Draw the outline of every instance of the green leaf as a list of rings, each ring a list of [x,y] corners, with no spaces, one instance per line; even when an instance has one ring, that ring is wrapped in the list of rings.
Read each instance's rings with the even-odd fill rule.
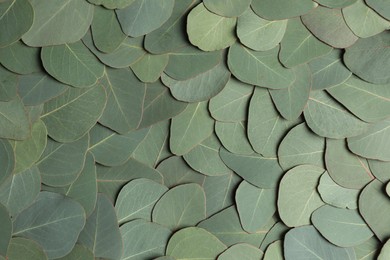
[[[41,71],[40,48],[34,48],[27,46],[20,41],[18,41],[10,45],[0,49],[0,63],[9,70],[19,74],[28,74]]]
[[[13,223],[14,228],[13,233],[14,236],[21,236],[32,239],[40,244],[49,258],[58,258],[64,256],[70,252],[74,246],[79,235],[85,223],[85,212],[80,204],[66,197],[59,194],[48,192],[41,192],[36,200],[31,206],[20,213]]]
[[[82,38],[92,23],[94,7],[86,1],[80,0],[54,0],[47,3],[45,0],[30,0],[34,10],[34,18],[33,23],[30,29],[22,38],[27,45],[36,47],[64,44],[76,42]],[[73,11],[77,9],[77,13]]]
[[[369,239],[373,234],[362,218],[357,210],[343,209],[336,208],[328,205],[324,205],[313,212],[311,219],[314,226],[327,240],[336,245],[342,247],[350,247],[358,245]]]
[[[212,69],[187,80],[181,81],[177,81],[166,76],[162,77],[164,84],[168,86],[172,94],[176,99],[187,102],[196,102],[205,101],[213,97],[223,90],[230,78],[230,72],[222,61],[216,66]],[[191,66],[195,66],[192,63]]]
[[[347,25],[344,19],[342,14],[341,9],[332,9],[324,7],[319,6],[312,10],[307,14],[302,16],[302,21],[309,31],[315,36],[319,39],[327,44],[336,48],[345,48],[350,46],[354,44],[358,39],[353,33]]]
[[[389,7],[386,2],[385,0],[367,0],[366,3],[377,12],[385,18],[389,20],[390,18],[390,11]]]
[[[261,52],[250,50],[237,43],[229,48],[228,59],[228,66],[234,76],[238,79],[243,82],[273,89],[287,88],[294,82],[295,78],[294,72],[282,66],[279,62],[277,56],[280,48],[278,46],[270,50]]]
[[[102,257],[112,259],[120,259],[123,252],[123,246],[116,215],[115,210],[112,204],[106,196],[99,194],[97,197],[97,201],[96,206],[91,215],[87,218],[84,229],[82,230],[78,239],[78,242],[85,246],[92,251],[95,257]]]
[[[173,234],[168,243],[166,251],[166,254],[173,257],[178,260],[191,259],[201,259],[208,260],[215,259],[220,253],[226,249],[226,246],[216,237],[212,234],[205,230],[201,228],[194,227],[190,227],[181,230]]]
[[[325,139],[321,137],[314,134],[306,125],[303,123],[292,128],[283,139],[279,147],[278,151],[278,155],[279,163],[284,170],[287,170],[295,166],[302,164],[308,164],[315,165],[320,167],[325,168],[324,160],[323,160],[325,144]]]
[[[310,224],[311,213],[324,204],[319,195],[316,189],[320,177],[324,172],[325,170],[319,167],[311,165],[301,165],[295,167],[287,172],[283,177],[280,183],[277,205],[280,217],[285,224],[290,227],[295,227]]]
[[[230,46],[236,41],[235,30],[236,22],[237,18],[230,18],[218,15],[211,12],[207,10],[203,3],[201,3],[191,10],[191,11],[187,17],[187,32],[189,39],[189,41],[200,49],[204,51],[213,51],[222,49],[226,48]]]
[[[326,144],[326,150],[325,157],[326,167],[328,171],[331,178],[338,184],[344,187],[352,189],[361,189],[374,178],[370,170],[368,165],[367,160],[352,153],[348,149],[347,145],[345,140],[337,140],[327,139]]]
[[[13,230],[13,226],[11,218],[8,211],[6,207],[1,204],[0,205],[0,220],[2,224],[0,242],[0,255],[4,255],[4,257],[7,253],[7,250],[9,246]]]
[[[265,252],[263,260],[280,260],[284,259],[283,256],[283,248],[282,241],[278,240],[271,244],[269,246]]]
[[[341,248],[334,245],[325,240],[315,229],[313,226],[303,226],[296,228],[292,229],[286,234],[284,242],[284,255],[286,260],[305,259],[340,259],[351,260],[356,259],[355,253],[352,248]]]
[[[11,101],[11,100],[16,98],[17,92],[17,87],[18,79],[17,75],[9,71],[2,66],[0,64],[0,101]],[[1,52],[2,49],[0,47],[0,60],[2,56],[3,56]]]
[[[121,226],[120,229],[124,245],[126,245],[123,255],[121,259],[135,259],[133,260],[152,259],[164,255],[165,250],[168,240],[171,235],[171,231],[167,228],[158,224],[146,221],[141,219],[137,219],[127,223]]]
[[[390,143],[390,139],[388,138],[390,134],[390,119],[387,119],[374,124],[371,124],[366,132],[358,136],[347,139],[348,144],[348,148],[354,153],[363,157],[380,160],[386,161],[390,161],[390,151],[388,148]]]
[[[276,197],[277,195],[275,189],[264,189],[258,188],[252,185],[245,181],[243,181],[237,188],[235,196],[236,204],[241,223],[242,223],[243,229],[250,233],[254,233],[268,223],[274,214],[276,210]]]
[[[325,6],[331,8],[338,8],[345,7],[351,5],[357,1],[358,0],[316,0],[320,5]]]
[[[40,159],[36,164],[39,170],[43,183],[52,186],[67,186],[77,179],[84,165],[88,144],[88,134],[82,138],[74,142],[68,143],[59,143],[48,138],[46,147]]]
[[[234,154],[229,152],[224,149],[220,149],[220,155],[225,164],[245,180],[250,183],[260,188],[275,188],[278,184],[283,172],[282,168],[278,164],[277,158],[267,158],[257,154],[248,155],[244,155]]]
[[[118,223],[122,224],[131,220],[138,219],[143,219],[151,221],[152,211],[156,203],[165,192],[168,191],[168,188],[158,183],[148,179],[137,179],[131,181],[122,188],[116,200],[115,207],[117,213]]]
[[[243,244],[237,244],[230,247],[221,254],[218,257],[219,260],[233,260],[237,259],[248,260],[252,260],[261,259],[263,255],[263,252],[259,250],[259,249],[251,245],[242,243]]]
[[[168,20],[172,13],[175,1],[173,0],[158,1],[152,0],[134,0],[131,4],[126,7],[122,9],[117,9],[116,13],[121,26],[124,33],[132,37],[137,37],[148,33],[153,31],[158,28]]]
[[[374,180],[364,188],[361,193],[359,199],[359,210],[365,221],[378,238],[380,240],[383,242],[389,237],[390,231],[390,220],[386,217],[390,214],[390,210],[389,197],[384,192],[385,185],[377,180]]]
[[[380,260],[384,260],[389,258],[390,256],[390,244],[389,239],[383,246],[377,259]]]
[[[355,252],[358,260],[375,260],[377,259],[377,255],[380,247],[380,243],[378,239],[375,237],[370,238],[370,239],[359,245],[354,247]]]
[[[251,7],[259,16],[269,20],[278,20],[300,16],[306,13],[318,5],[314,2],[309,0],[252,0]]]
[[[206,217],[205,193],[199,185],[193,183],[189,184],[184,184],[172,188],[161,197],[153,208],[152,217],[153,222],[160,224],[169,228],[172,230],[177,230],[189,226],[195,225]]]
[[[267,250],[264,250],[274,242],[280,240],[281,240],[284,238],[285,234],[290,228],[283,224],[281,221],[274,224],[267,233],[260,245],[260,250],[265,251]]]
[[[319,40],[313,35],[310,32],[302,23],[301,19],[297,18],[293,18],[288,20],[287,28],[283,38],[281,42],[281,47],[279,55],[280,62],[285,66],[289,68],[302,64],[328,53],[332,50],[332,48]]]
[[[100,117],[106,104],[106,92],[103,86],[99,84],[89,88],[80,89],[76,88],[70,88],[61,95],[45,103],[44,110],[41,117],[47,128],[48,135],[57,141],[62,142],[72,142],[78,140],[90,130]]]
[[[216,134],[224,147],[228,150],[233,153],[247,155],[253,154],[254,152],[247,138],[246,132],[247,132],[246,122],[216,122],[215,126],[215,130]]]
[[[201,102],[189,104],[185,110],[180,114],[172,119],[171,128],[171,134],[169,142],[172,153],[177,155],[181,155],[185,154],[212,134],[214,126],[214,120],[210,116],[207,107],[207,102]]]
[[[41,53],[41,57],[44,68],[48,73],[56,79],[66,84],[76,87],[86,87],[94,85],[103,74],[104,70],[104,67],[82,42],[78,40],[78,42],[67,44],[47,47],[43,47]]]
[[[17,41],[29,30],[33,23],[33,19],[38,14],[34,14],[34,11],[30,1],[18,0],[6,0],[0,2],[0,31],[2,32],[0,36],[0,48],[11,44]]]
[[[95,259],[93,253],[85,247],[78,244],[76,244],[72,251],[70,253],[63,257],[58,259],[59,260],[93,260]]]
[[[390,181],[390,173],[389,169],[390,165],[390,162],[387,162],[375,160],[368,160],[369,167],[373,175],[379,180],[384,183]]]
[[[230,17],[237,17],[242,15],[249,7],[252,0],[206,0],[202,2],[206,8],[212,12],[221,16]]]
[[[18,237],[14,237],[13,239],[12,237],[7,253],[7,260],[17,260],[21,259],[40,260],[47,260],[48,258],[42,247],[36,242],[32,240],[24,238]]]
[[[348,137],[356,136],[363,133],[367,130],[368,124],[360,120],[346,110],[346,109],[333,99],[324,91],[313,91],[310,95],[309,100],[304,111],[304,116],[307,124],[311,129],[314,132],[320,136],[331,138],[340,139]]]
[[[209,110],[211,115],[215,120],[227,122],[233,122],[242,121],[246,119],[247,113],[247,108],[251,97],[253,92],[253,86],[248,85],[239,81],[234,78],[230,78],[228,82],[221,92],[216,95],[210,99],[209,106]]]
[[[15,165],[15,157],[13,148],[8,140],[4,139],[0,139],[0,165],[2,166],[0,169],[0,184],[2,184],[6,179],[10,177],[14,169]]]
[[[0,102],[0,138],[4,138],[18,140],[22,140],[26,139],[30,136],[31,132],[31,128],[30,121],[26,112],[25,108],[22,103],[20,98],[16,98],[6,102]]]
[[[158,80],[166,66],[167,66],[169,60],[169,56],[165,54],[160,55],[146,54],[130,66],[133,71],[138,78],[139,79],[143,82],[154,82]]]
[[[98,5],[102,5],[106,8],[111,9],[122,9],[131,4],[135,1],[133,0],[88,0],[88,2]]]

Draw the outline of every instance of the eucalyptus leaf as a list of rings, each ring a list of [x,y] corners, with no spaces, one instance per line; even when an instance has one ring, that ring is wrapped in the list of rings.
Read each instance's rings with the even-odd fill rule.
[[[133,71],[138,78],[139,79],[143,82],[154,82],[158,80],[166,66],[167,66],[169,60],[169,56],[165,54],[157,55],[150,54],[146,54],[130,66]]]
[[[26,139],[30,136],[31,132],[31,127],[29,119],[25,109],[20,98],[16,98],[6,102],[0,102],[0,138],[5,138],[17,140],[22,140]]]
[[[11,71],[21,74],[29,74],[35,72],[40,72],[42,68],[40,57],[40,48],[36,48],[30,47],[26,45],[21,41],[16,41],[16,42],[6,47],[0,48],[0,63],[5,67]]]
[[[227,17],[237,17],[241,16],[243,12],[248,9],[252,0],[205,0],[203,2],[206,8],[212,12],[213,12],[219,15]]]
[[[246,133],[247,131],[246,122],[216,122],[215,126],[215,130],[216,134],[224,147],[231,152],[237,154],[242,154],[249,155],[253,153],[252,148],[247,138]]]
[[[48,258],[42,247],[36,242],[30,239],[28,239],[20,237],[15,237],[11,239],[8,249],[7,254],[7,260],[32,259],[30,260],[47,260]]]
[[[283,258],[283,249],[282,242],[280,241],[276,241],[270,245],[265,252],[263,260],[282,260]]]
[[[0,84],[0,101],[11,101],[11,100],[16,98],[17,92],[17,87],[18,79],[17,74],[11,72],[0,65],[0,79],[1,77]],[[3,55],[1,55],[1,51],[2,49],[0,47],[0,60]]]
[[[298,0],[265,0],[252,0],[251,6],[256,13],[260,16],[266,19],[271,20],[279,20],[303,15],[309,11],[313,8],[317,6],[313,1],[307,0],[302,1]]]
[[[367,0],[366,3],[377,12],[385,18],[389,20],[390,18],[390,10],[388,5],[386,5],[386,1],[382,0]]]
[[[7,250],[9,246],[13,230],[13,226],[11,218],[8,211],[6,207],[1,204],[0,205],[0,220],[2,224],[1,236],[0,241],[0,254],[5,256],[7,254]]]
[[[257,248],[251,245],[242,243],[243,244],[237,244],[230,247],[221,254],[219,255],[217,259],[222,260],[231,260],[238,259],[249,260],[253,260],[261,258],[263,256],[263,252],[261,251]]]
[[[15,166],[15,156],[13,148],[9,141],[5,139],[0,139],[0,162],[2,166],[0,170],[0,184],[2,184],[5,180],[11,176]]]

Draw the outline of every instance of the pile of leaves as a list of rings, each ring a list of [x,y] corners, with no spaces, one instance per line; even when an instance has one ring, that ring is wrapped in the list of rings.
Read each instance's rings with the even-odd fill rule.
[[[253,259],[328,259],[390,259],[390,156],[390,4],[388,0],[75,0],[0,0],[0,259],[16,260],[65,259],[166,259],[218,259],[222,260]]]

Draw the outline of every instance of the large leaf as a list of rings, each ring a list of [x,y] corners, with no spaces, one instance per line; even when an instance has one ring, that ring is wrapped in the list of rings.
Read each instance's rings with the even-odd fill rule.
[[[25,45],[22,41],[18,41],[6,47],[0,49],[0,63],[5,67],[11,71],[21,74],[28,74],[41,71],[40,48],[35,48]]]
[[[30,135],[31,127],[29,119],[24,107],[20,98],[16,98],[6,102],[0,102],[0,138],[4,138],[20,140],[26,139]]]
[[[313,8],[317,6],[313,1],[307,0],[292,0],[294,1],[288,0],[252,0],[251,6],[256,13],[260,16],[266,19],[271,20],[279,20],[289,18],[291,18],[302,15],[306,13]]]
[[[366,3],[377,12],[381,15],[387,19],[390,19],[390,11],[389,6],[388,6],[386,1],[384,0],[367,0]]]
[[[36,242],[30,239],[28,239],[20,237],[15,237],[11,239],[10,244],[8,248],[7,255],[7,260],[29,259],[32,260],[47,260],[48,258],[46,254],[40,245]]]

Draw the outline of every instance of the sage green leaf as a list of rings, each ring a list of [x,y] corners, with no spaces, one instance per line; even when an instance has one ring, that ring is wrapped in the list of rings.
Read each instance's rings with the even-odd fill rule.
[[[245,180],[250,183],[260,188],[275,188],[284,172],[278,163],[277,158],[267,158],[257,154],[247,155],[242,155],[234,154],[229,152],[224,149],[220,149],[220,155],[225,164],[231,169],[239,175]]]
[[[339,185],[331,178],[326,171],[321,177],[317,188],[322,200],[326,203],[335,207],[353,209],[357,209],[357,204],[358,198],[360,191],[358,190],[345,188]]]
[[[193,183],[191,184],[184,184],[172,188],[161,197],[153,208],[152,217],[153,222],[160,224],[167,227],[172,230],[177,230],[189,226],[193,226],[195,225],[206,217],[205,193],[199,185]]]
[[[34,165],[32,167],[21,172],[13,175],[5,180],[0,186],[0,203],[4,205],[7,209],[10,215],[13,217],[17,216],[19,213],[33,203],[33,202],[38,195],[41,187],[41,181],[38,170]]]
[[[249,105],[248,124],[247,128],[248,138],[254,150],[266,157],[276,157],[278,147],[282,139],[290,128],[299,122],[286,120],[280,116],[273,103],[269,92],[263,88],[255,88],[254,94],[253,94]],[[259,111],[263,111],[260,114]]]
[[[41,71],[40,48],[34,48],[27,46],[20,41],[18,41],[6,47],[0,48],[0,63],[9,70],[19,74],[28,74]]]
[[[310,129],[303,123],[291,129],[283,139],[279,147],[278,151],[278,155],[279,163],[284,170],[287,170],[295,166],[302,164],[308,164],[315,165],[320,167],[325,168],[324,160],[323,160],[325,145],[325,139],[316,135],[310,131]]]
[[[64,256],[70,252],[74,246],[79,235],[85,224],[85,213],[81,205],[71,199],[59,194],[48,192],[41,192],[36,200],[31,206],[20,213],[13,223],[14,228],[13,233],[14,236],[20,236],[32,239],[40,244],[49,258],[58,258]]]
[[[237,259],[250,260],[254,260],[261,259],[264,253],[257,248],[251,245],[242,243],[241,244],[237,244],[230,247],[221,254],[219,255],[217,259],[222,260],[232,260]]]
[[[99,123],[121,134],[125,134],[131,130],[136,129],[141,119],[141,115],[146,88],[136,77],[130,69],[114,69],[106,68],[102,82],[107,92],[107,103],[101,116],[99,119]]]
[[[310,224],[310,217],[313,211],[325,204],[321,199],[316,189],[320,177],[324,172],[325,170],[319,167],[312,165],[299,165],[288,171],[283,177],[280,183],[277,205],[280,217],[285,224],[290,227],[295,227]]]
[[[362,218],[357,210],[336,208],[328,205],[324,205],[313,212],[311,219],[315,228],[329,241],[334,244],[341,247],[349,247],[356,246],[367,240],[374,235]]]
[[[36,47],[65,44],[76,42],[83,37],[91,24],[93,16],[94,7],[86,1],[80,0],[55,0],[48,3],[44,0],[30,0],[34,10],[34,20],[30,29],[22,38],[27,45]],[[77,13],[73,11],[77,9]]]
[[[32,125],[31,136],[25,140],[17,141],[10,141],[13,148],[15,157],[15,167],[13,173],[15,174],[23,171],[31,167],[41,156],[46,146],[47,138],[47,132],[46,128],[44,124],[41,120],[39,120]]]
[[[228,82],[221,92],[217,94],[217,95],[210,99],[209,105],[209,109],[210,113],[215,120],[227,122],[233,122],[242,121],[246,119],[247,114],[247,110],[251,96],[253,92],[253,86],[248,85],[239,81],[234,78],[230,78]]]
[[[387,217],[390,211],[389,197],[383,192],[385,185],[378,180],[374,180],[364,188],[361,193],[359,199],[359,211],[370,228],[375,234],[377,238],[383,242],[389,237],[390,231],[390,221]]]
[[[155,204],[166,191],[168,191],[168,188],[158,183],[148,179],[137,179],[131,181],[122,188],[116,200],[115,207],[117,213],[118,223],[122,224],[131,220],[137,219],[139,218],[151,221],[152,210]]]
[[[243,14],[249,7],[252,0],[206,0],[202,2],[206,8],[212,12],[221,16],[230,17],[237,17]]]
[[[133,71],[137,77],[139,79],[143,82],[154,82],[158,80],[166,66],[167,66],[169,60],[169,56],[166,54],[158,55],[150,54],[146,54],[130,66]]]
[[[172,119],[171,128],[171,133],[169,141],[170,146],[172,153],[177,155],[181,155],[185,154],[212,134],[214,127],[214,120],[210,116],[207,107],[207,102],[201,102],[189,104],[185,110],[180,114]]]
[[[370,170],[368,165],[367,160],[354,154],[349,151],[345,140],[335,140],[327,139],[326,144],[326,150],[325,157],[326,167],[332,179],[338,184],[344,187],[352,189],[361,189],[374,178]]]
[[[153,31],[158,28],[168,20],[172,13],[175,1],[173,0],[158,1],[152,0],[134,0],[131,4],[126,7],[122,9],[117,9],[116,13],[121,26],[124,33],[132,37],[137,37],[148,33]]]
[[[156,170],[132,158],[130,158],[126,163],[120,166],[112,167],[108,167],[97,165],[96,169],[97,171],[97,175],[98,191],[104,193],[110,198],[112,202],[115,201],[121,188],[127,183],[131,180],[141,178],[145,178],[161,183],[163,182],[162,175]]]
[[[164,182],[163,182],[166,187],[171,188],[181,184],[192,183],[196,183],[200,185],[204,184],[205,177],[188,166],[182,157],[172,156],[160,162],[156,169],[160,172],[163,177]]]
[[[3,165],[0,169],[0,184],[2,184],[6,179],[10,177],[14,169],[15,165],[15,157],[13,148],[8,140],[4,139],[0,139],[0,165]]]
[[[103,5],[105,8],[110,9],[122,9],[131,4],[135,1],[133,0],[88,0],[88,2],[98,5]]]
[[[228,55],[228,66],[234,76],[238,79],[243,82],[273,89],[287,88],[294,82],[295,76],[294,72],[282,66],[278,60],[277,56],[279,51],[279,46],[267,51],[262,51],[262,52],[250,50],[237,43],[230,47]]]
[[[99,163],[106,166],[117,166],[122,164],[126,162],[142,141],[143,141],[149,130],[148,128],[140,129],[142,130],[131,131],[123,135],[120,135],[99,124],[97,124],[89,131],[90,141],[88,150],[93,154],[95,160]]]
[[[17,94],[17,89],[18,79],[17,74],[15,74],[9,71],[2,66],[0,64],[0,101],[11,101],[11,100],[16,98]],[[2,49],[0,47],[0,60],[2,55],[1,52]]]
[[[48,138],[46,147],[40,159],[36,164],[40,172],[43,183],[52,186],[65,186],[70,184],[75,181],[83,168],[85,161],[86,154],[88,146],[88,135],[87,135],[78,140],[70,143],[59,143]]]
[[[232,172],[222,176],[208,176],[205,178],[202,186],[205,192],[206,196],[206,213],[207,217],[208,217],[234,204],[234,196],[236,189],[242,180],[239,176]]]
[[[254,50],[259,51],[265,51],[270,50],[277,46],[281,41],[283,37],[286,30],[287,24],[287,20],[271,21],[266,20],[258,16],[249,8],[238,18],[237,23],[237,35],[241,43],[246,46]]]
[[[283,246],[282,241],[278,240],[278,241],[273,242],[267,249],[265,252],[263,260],[283,260]]]
[[[216,122],[215,126],[215,130],[216,134],[224,147],[228,150],[233,153],[240,154],[249,155],[254,153],[246,135],[247,130],[246,127],[246,122]]]
[[[389,239],[383,246],[377,259],[380,260],[384,260],[389,258],[390,256],[390,244]]]
[[[268,223],[274,214],[276,210],[276,198],[277,192],[273,189],[262,189],[254,186],[243,180],[239,186],[236,191],[235,198],[238,212],[243,229],[250,233],[254,233]]]
[[[26,106],[25,109],[29,117],[32,124],[33,124],[39,120],[44,108],[44,106],[42,103],[41,105],[33,106]]]
[[[215,259],[223,251],[227,248],[219,239],[212,234],[205,230],[201,228],[194,227],[190,227],[181,230],[173,234],[173,235],[169,240],[166,251],[166,254],[173,257],[178,260],[191,259],[201,259],[208,260]]]
[[[304,116],[307,124],[311,129],[314,132],[320,136],[339,139],[355,136],[363,133],[367,130],[368,124],[360,120],[350,113],[341,105],[333,99],[324,91],[312,91],[307,104],[304,110]]]
[[[370,159],[374,159],[386,161],[390,161],[390,150],[388,149],[390,141],[389,137],[390,133],[390,119],[387,119],[374,124],[371,124],[366,132],[358,136],[347,139],[348,147],[352,152],[356,154]]]
[[[99,257],[113,259],[120,259],[123,252],[123,246],[116,215],[115,210],[112,204],[106,196],[98,193],[96,206],[91,215],[87,218],[84,229],[82,230],[78,239],[78,242],[85,246],[92,251],[95,257]]]
[[[42,48],[41,55],[42,62],[45,69],[51,76],[63,83],[76,87],[85,87],[94,85],[101,76],[103,75],[104,67],[98,60],[80,40],[78,42],[56,46],[44,47]]]
[[[267,233],[274,223],[272,219],[266,226],[259,230],[254,233],[248,233],[242,229],[242,228],[238,214],[234,206],[231,206],[217,213],[205,220],[200,223],[198,227],[205,229],[214,235],[223,242],[226,246],[231,246],[238,243],[247,243],[252,245],[258,248]]]
[[[21,99],[17,97],[17,98],[11,100],[6,102],[0,102],[0,138],[4,138],[18,140],[22,140],[26,139],[30,136],[31,132],[31,127],[29,118],[25,108],[22,103]]]
[[[94,6],[94,14],[91,26],[91,30],[95,46],[100,51],[106,53],[110,53],[116,50],[125,39],[126,35],[122,31],[114,10],[110,10],[99,6]]]
[[[307,14],[302,16],[302,21],[309,31],[315,36],[319,39],[327,44],[336,48],[345,48],[350,46],[354,44],[358,39],[347,25],[344,19],[342,14],[341,9],[332,9],[324,7],[319,6],[312,10]]]
[[[190,151],[183,156],[184,160],[187,162],[190,167],[199,172],[205,175],[210,176],[219,176],[224,175],[230,173],[230,169],[224,164],[219,155],[219,150],[221,145],[218,139],[215,135],[211,135],[210,137],[206,139],[201,143],[196,146]]]
[[[18,260],[22,259],[39,260],[47,260],[48,258],[46,254],[40,245],[36,242],[32,240],[20,237],[15,237],[11,239],[10,244],[8,248],[7,255],[7,260]]]
[[[187,15],[193,6],[199,2],[196,0],[182,0],[180,1],[175,1],[172,13],[169,19],[161,26],[157,29],[149,33],[145,37],[144,46],[147,51],[154,54],[162,54],[170,52],[174,52],[181,48],[185,46],[189,46],[187,35],[182,25],[186,23]]]
[[[383,120],[390,116],[390,91],[387,85],[377,85],[366,82],[354,76],[352,76],[344,83],[334,87],[327,89],[328,93],[329,93],[355,115],[366,122],[375,122]],[[349,98],[353,95],[353,99]]]
[[[168,86],[172,95],[177,99],[182,101],[189,102],[196,102],[205,101],[213,97],[223,90],[230,78],[230,73],[225,64],[221,62],[216,66],[212,69],[187,80],[182,81],[178,81],[170,78],[166,75],[162,77],[164,84]]]
[[[0,205],[0,220],[2,224],[0,242],[0,254],[5,256],[11,239],[13,226],[11,218],[8,211],[6,207],[1,204]]]
[[[313,59],[329,53],[332,49],[331,47],[317,39],[308,29],[303,25],[301,19],[297,18],[288,19],[287,28],[283,38],[281,42],[281,46],[279,56],[280,62],[285,66],[289,68],[305,63]]]
[[[117,49],[109,53],[104,53],[99,51],[95,46],[90,31],[85,34],[82,40],[85,45],[101,62],[110,67],[117,68],[126,68],[128,67],[142,57],[146,53],[142,46],[143,37],[131,38],[133,37],[127,37],[122,41]]]
[[[345,7],[351,5],[357,1],[358,0],[316,0],[320,5],[325,6],[331,8],[340,8]]]
[[[59,260],[93,260],[95,259],[93,254],[90,250],[83,246],[78,244],[76,244],[72,251],[70,253],[63,257],[58,259]]]
[[[267,250],[264,250],[274,242],[283,239],[285,234],[290,228],[283,224],[284,223],[280,221],[273,225],[270,229],[261,243],[260,248],[260,250],[265,251]]]
[[[387,162],[375,160],[368,160],[369,168],[374,176],[379,180],[384,183],[390,181],[390,162]]]
[[[293,68],[295,75],[296,79],[292,85],[285,89],[274,90],[270,90],[269,92],[276,107],[280,114],[286,119],[292,121],[298,119],[302,112],[308,100],[312,84],[312,77],[310,69],[307,65],[300,65]]]
[[[237,18],[231,18],[218,15],[213,13],[206,9],[203,3],[201,3],[194,8],[193,8],[187,17],[187,32],[190,42],[195,46],[204,51],[213,51],[222,49],[226,48],[230,46],[236,41],[235,30],[236,22]]]
[[[188,80],[201,74],[209,71],[222,62],[222,50],[206,52],[202,51],[195,47],[191,46],[188,46],[175,50],[169,53],[169,61],[167,66],[164,71],[168,76],[176,80],[181,81]],[[209,75],[209,73],[204,75]]]
[[[389,7],[386,2],[385,0],[367,0],[366,3],[377,12],[382,16],[387,19],[389,20],[390,18],[390,11]]]
[[[390,43],[390,34],[386,31],[372,37],[359,39],[353,46],[346,48],[344,56],[344,61],[347,67],[356,75],[366,81],[377,84],[386,84],[390,83],[390,76],[388,72],[390,65],[389,59],[386,58],[390,55],[390,51],[388,47]]]
[[[121,235],[125,246],[123,256],[119,259],[131,259],[135,260],[150,259],[160,256],[164,255],[165,250],[168,240],[171,235],[171,231],[167,228],[158,224],[146,221],[141,219],[137,219],[127,223],[121,226],[120,229]]]
[[[292,229],[286,234],[284,242],[284,256],[286,260],[305,259],[340,259],[351,260],[356,259],[355,253],[353,248],[341,248],[334,245],[330,243],[326,240],[317,232],[313,226],[304,226]]]
[[[18,92],[23,102],[27,106],[34,106],[42,104],[60,95],[65,92],[68,88],[68,86],[62,83],[57,81],[47,74],[40,72],[34,73],[20,76],[19,79]]]
[[[328,88],[342,84],[350,78],[352,74],[345,66],[341,59],[342,59],[341,50],[334,49],[328,53],[309,62],[308,64],[312,72],[312,90],[318,90]]]
[[[33,19],[36,15],[34,15],[34,11],[30,1],[16,0],[8,0],[0,2],[0,30],[2,33],[0,36],[0,48],[11,44],[17,41],[29,30],[33,23]]]
[[[187,103],[177,100],[170,95],[168,88],[163,85],[159,80],[155,82],[150,84],[145,84],[146,93],[143,97],[142,103],[142,107],[141,120],[136,128],[142,128],[150,126],[160,122],[174,117],[183,112],[187,108]]]
[[[276,0],[252,0],[251,7],[259,16],[269,20],[280,20],[300,16],[308,12],[317,6],[315,2],[308,0]]]
[[[363,0],[359,0],[351,5],[342,9],[343,16],[347,24],[351,29],[357,37],[365,38],[373,36],[380,33],[385,30],[390,28],[390,22],[381,17],[377,13],[367,6]],[[365,17],[365,19],[361,19],[361,17]]]
[[[354,247],[355,252],[358,260],[375,260],[377,259],[377,255],[380,247],[380,243],[378,239],[375,237],[371,237],[370,239],[359,245]]]
[[[48,135],[57,141],[62,142],[72,142],[79,139],[89,131],[101,116],[106,103],[107,96],[104,87],[100,84],[96,84],[95,86],[88,88],[70,88],[59,96],[45,103],[44,110],[41,118],[47,127]]]

